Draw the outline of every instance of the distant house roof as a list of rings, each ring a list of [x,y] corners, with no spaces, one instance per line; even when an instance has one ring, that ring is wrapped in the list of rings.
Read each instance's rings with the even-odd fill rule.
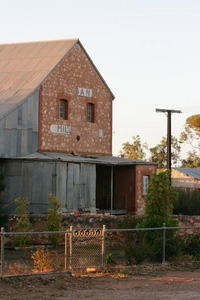
[[[187,175],[195,178],[199,180],[200,180],[200,168],[172,168]]]
[[[134,165],[156,165],[157,167],[157,163],[142,161],[144,160],[135,160],[112,156],[87,156],[74,154],[70,154],[51,152],[35,152],[35,153],[22,157],[14,158],[16,160],[27,160],[50,161],[54,161],[58,160],[63,161],[75,163],[85,163],[98,164],[115,166]],[[7,160],[7,158],[3,158],[1,159],[3,160]],[[8,158],[10,160],[13,158]]]
[[[65,39],[62,40],[30,42],[6,44],[0,44],[0,119],[28,96],[33,93],[52,70],[73,47],[77,43],[80,45],[98,73],[101,76],[86,51],[78,39]],[[114,99],[114,96],[106,84],[102,77],[101,78],[102,80],[107,87]]]

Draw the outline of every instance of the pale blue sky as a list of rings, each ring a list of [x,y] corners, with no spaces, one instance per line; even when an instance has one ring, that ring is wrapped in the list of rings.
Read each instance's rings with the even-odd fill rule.
[[[79,38],[88,53],[115,96],[113,107],[113,154],[117,155],[122,148],[122,144],[127,141],[131,142],[133,136],[140,135],[142,142],[147,142],[150,148],[158,144],[167,131],[167,117],[162,113],[156,113],[155,108],[168,109],[181,109],[183,114],[172,114],[172,134],[178,138],[180,133],[183,129],[186,118],[191,115],[200,113],[200,0],[0,0],[0,43],[70,38]]]

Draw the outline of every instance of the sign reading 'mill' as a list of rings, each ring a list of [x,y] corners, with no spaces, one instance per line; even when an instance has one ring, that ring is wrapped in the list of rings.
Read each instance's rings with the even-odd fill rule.
[[[70,134],[71,130],[71,126],[67,126],[63,125],[52,124],[50,127],[51,132],[54,133],[61,134],[59,133],[64,134]]]
[[[88,97],[92,97],[92,89],[85,88],[81,87],[78,87],[77,90],[77,95],[80,96]]]

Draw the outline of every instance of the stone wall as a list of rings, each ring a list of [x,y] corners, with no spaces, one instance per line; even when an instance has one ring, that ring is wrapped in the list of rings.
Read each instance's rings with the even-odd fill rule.
[[[122,216],[117,216],[106,214],[79,214],[73,213],[69,214],[63,215],[63,227],[67,230],[72,226],[75,228],[102,228],[105,224],[107,229],[117,229],[119,224],[126,216],[120,215]],[[32,226],[32,231],[47,231],[47,215],[30,215],[30,219]],[[179,226],[200,226],[200,216],[173,216],[179,220]],[[11,232],[16,231],[16,224],[17,216],[13,215],[11,217],[10,215],[7,231]],[[135,216],[131,216],[134,218],[139,218]]]
[[[63,219],[62,224],[64,229],[69,229],[71,225],[75,228],[102,228],[104,224],[109,229],[113,228],[117,228],[117,222],[123,217],[121,216],[105,215],[101,214],[97,215],[98,214],[83,214],[77,215],[79,214],[71,213],[73,214],[69,214],[63,215]],[[32,231],[47,231],[47,215],[32,215],[31,214],[30,219],[32,226]],[[16,231],[17,226],[17,217],[16,215],[12,215],[11,217],[10,215],[7,231],[11,232]]]
[[[40,89],[39,127],[39,150],[43,151],[66,152],[64,153],[75,152],[85,154],[89,154],[112,155],[112,103],[113,97],[106,85],[101,78],[81,46],[77,43],[50,74],[44,82]],[[59,119],[59,105],[60,99],[66,99],[68,102],[68,120]],[[94,103],[94,123],[87,122],[87,103]],[[77,88],[84,88],[92,90],[92,97],[77,94]],[[65,126],[67,132],[58,133],[51,132],[52,125]]]

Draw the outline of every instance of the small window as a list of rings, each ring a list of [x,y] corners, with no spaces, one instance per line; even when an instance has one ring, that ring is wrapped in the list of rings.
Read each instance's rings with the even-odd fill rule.
[[[67,120],[68,118],[68,101],[64,99],[61,99],[60,102],[60,108],[59,115],[60,119],[64,119]]]
[[[149,176],[143,176],[143,195],[146,195],[147,193],[149,182]]]
[[[92,103],[88,103],[87,106],[87,121],[93,123],[94,123],[94,104]]]

